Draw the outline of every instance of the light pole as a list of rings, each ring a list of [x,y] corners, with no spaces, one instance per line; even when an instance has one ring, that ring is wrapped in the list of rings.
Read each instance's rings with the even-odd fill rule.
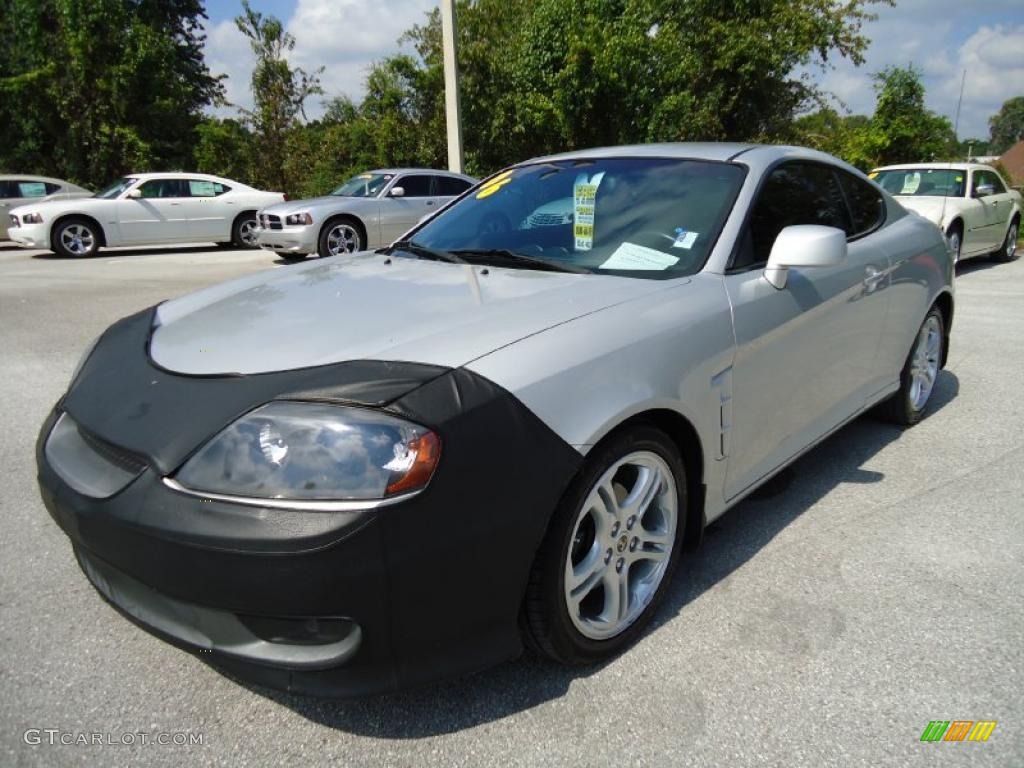
[[[447,130],[447,143],[449,170],[459,173],[463,173],[463,160],[461,118],[457,62],[456,21],[455,0],[441,0],[442,37],[443,49],[445,93],[445,106]]]

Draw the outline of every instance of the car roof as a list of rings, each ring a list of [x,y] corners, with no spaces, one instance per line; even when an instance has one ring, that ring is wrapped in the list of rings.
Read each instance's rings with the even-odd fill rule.
[[[968,170],[994,170],[991,165],[980,163],[958,162],[924,162],[920,163],[911,163],[887,165],[874,168],[873,171],[894,170],[919,169]]]
[[[249,186],[242,182],[209,174],[194,172],[186,172],[174,171],[172,172],[154,172],[132,173],[124,174],[124,177],[142,180],[146,180],[154,178],[187,179],[193,179],[215,181],[244,186]]]
[[[661,157],[722,162],[736,161],[748,165],[755,171],[762,171],[780,160],[803,160],[823,162],[837,166],[861,176],[862,172],[839,158],[817,150],[797,146],[731,142],[674,142],[616,146],[588,149],[540,157],[518,164],[523,165],[545,162],[622,157]]]
[[[471,180],[473,179],[468,175],[446,170],[426,168],[406,167],[401,167],[397,168],[390,168],[374,169],[366,171],[363,173],[382,174],[389,174],[393,175],[409,173],[416,173],[436,175],[441,175]]]
[[[81,188],[74,184],[65,180],[41,175],[27,174],[1,174],[0,180],[9,181],[38,181],[49,182],[65,186]]]

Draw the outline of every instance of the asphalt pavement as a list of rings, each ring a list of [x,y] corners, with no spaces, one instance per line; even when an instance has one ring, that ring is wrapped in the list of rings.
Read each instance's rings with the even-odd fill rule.
[[[628,653],[598,668],[567,670],[528,656],[472,677],[370,700],[332,702],[283,695],[241,684],[131,625],[100,599],[79,571],[67,540],[45,512],[36,488],[33,449],[38,427],[65,387],[83,347],[112,321],[157,302],[236,275],[282,266],[270,254],[191,247],[112,251],[83,262],[0,246],[0,619],[0,765],[176,765],[503,766],[1022,766],[1024,753],[1024,260],[1004,266],[976,260],[960,268],[951,355],[927,419],[907,432],[865,416],[843,430],[708,529],[702,549],[684,560],[653,628]],[[919,741],[930,720],[997,720],[987,743]]]

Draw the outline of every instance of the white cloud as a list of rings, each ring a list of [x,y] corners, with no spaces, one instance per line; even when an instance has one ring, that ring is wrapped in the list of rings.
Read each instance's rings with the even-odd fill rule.
[[[1020,53],[1024,48],[1024,9],[1019,0],[990,0],[982,7],[957,0],[899,0],[896,7],[878,9],[878,20],[865,24],[863,31],[872,41],[865,55],[865,64],[857,68],[846,60],[835,62],[835,68],[817,76],[819,87],[833,93],[855,113],[871,114],[876,103],[870,75],[888,66],[912,64],[922,72],[928,107],[954,121],[963,70],[968,69],[959,128],[960,137],[988,137],[987,120],[1007,99],[1024,93],[1024,65]]]
[[[298,0],[291,17],[285,20],[285,29],[295,37],[296,45],[288,56],[290,64],[312,72],[323,66],[321,77],[324,96],[311,98],[306,105],[307,117],[317,117],[323,112],[321,102],[343,94],[357,100],[363,95],[365,77],[372,63],[399,50],[398,38],[415,24],[424,22],[426,13],[438,4],[435,0],[305,0]],[[247,108],[252,106],[252,99],[249,87],[253,58],[248,42],[232,21],[224,20],[207,29],[208,43],[207,61],[212,73],[229,75],[226,84],[228,101]],[[234,115],[234,109],[222,108],[215,112],[222,116]]]

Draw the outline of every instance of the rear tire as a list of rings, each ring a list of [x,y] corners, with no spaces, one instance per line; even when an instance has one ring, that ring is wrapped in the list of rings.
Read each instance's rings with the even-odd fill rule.
[[[642,423],[616,434],[596,446],[556,509],[532,569],[524,606],[527,644],[545,656],[567,665],[587,665],[616,655],[639,637],[666,593],[681,553],[688,507],[686,473],[676,446],[664,432]]]
[[[53,229],[51,237],[53,251],[62,257],[73,258],[87,258],[96,255],[99,249],[101,240],[101,233],[98,226],[92,221],[83,217],[69,217],[60,221]]]
[[[945,330],[942,312],[933,305],[922,324],[900,375],[900,388],[895,394],[879,406],[879,413],[888,420],[904,426],[911,426],[922,420],[933,393],[943,359],[945,340]]]
[[[1009,227],[1006,236],[1000,249],[992,253],[992,258],[999,262],[1006,263],[1014,261],[1020,256],[1017,247],[1017,241],[1019,233],[1019,220],[1014,218]]]
[[[258,224],[256,212],[252,211],[248,211],[239,215],[235,220],[232,227],[232,242],[235,247],[241,249],[254,249],[258,247],[255,238],[255,230]]]

